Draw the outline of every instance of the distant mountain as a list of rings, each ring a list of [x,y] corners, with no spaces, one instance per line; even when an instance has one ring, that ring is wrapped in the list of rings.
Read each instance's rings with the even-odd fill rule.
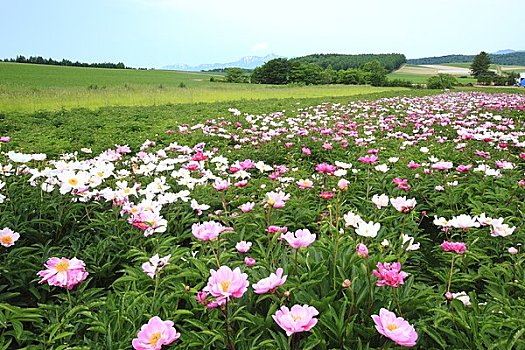
[[[283,57],[274,54],[270,54],[263,57],[255,56],[249,56],[243,57],[237,61],[233,62],[225,63],[203,64],[195,66],[190,66],[186,64],[178,64],[170,65],[162,67],[162,69],[172,70],[193,71],[198,71],[218,69],[228,68],[235,67],[247,69],[253,69],[266,63],[266,62],[276,58],[281,58]]]
[[[505,49],[503,50],[498,50],[497,52],[491,53],[493,54],[497,54],[497,55],[501,54],[505,54],[517,52],[515,50],[509,49]]]
[[[431,57],[422,58],[414,59],[408,59],[407,64],[423,65],[424,64],[434,64],[457,63],[468,63],[473,61],[475,55],[445,55],[447,56]],[[508,53],[495,53],[489,54],[492,63],[502,65],[516,65],[525,66],[525,51],[501,50],[502,51],[513,51]]]

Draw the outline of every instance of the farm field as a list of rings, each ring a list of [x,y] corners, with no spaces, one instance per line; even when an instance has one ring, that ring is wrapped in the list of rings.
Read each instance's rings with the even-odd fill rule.
[[[274,99],[174,105],[86,108],[52,111],[0,111],[0,251],[0,349],[286,349],[379,349],[409,347],[420,349],[525,349],[525,274],[523,197],[525,189],[525,94],[493,92],[386,91],[375,95]]]
[[[249,84],[233,84],[210,82],[210,78],[224,78],[216,73],[198,73],[173,71],[100,69],[8,63],[0,62],[0,112],[32,112],[40,110],[56,110],[76,108],[94,108],[112,106],[150,106],[170,104],[212,102],[238,100],[258,100],[274,98],[302,98],[332,96],[347,96],[388,91],[403,91],[403,88],[378,88],[367,86],[347,86],[341,85],[319,86],[276,86]]]
[[[442,73],[454,75],[460,84],[476,83],[476,79],[470,77],[468,71],[458,70],[451,68],[451,66],[443,65],[412,65],[406,64],[396,71],[388,74],[388,79],[400,79],[409,80],[421,84],[426,83],[429,77]]]

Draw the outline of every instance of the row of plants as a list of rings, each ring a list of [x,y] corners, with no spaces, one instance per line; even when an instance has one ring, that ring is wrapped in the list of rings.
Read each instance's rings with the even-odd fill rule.
[[[427,349],[517,349],[525,347],[523,246],[524,124],[525,97],[513,94],[453,93],[432,96],[386,98],[373,101],[323,104],[264,114],[248,114],[231,107],[229,117],[210,117],[179,124],[134,148],[119,144],[98,154],[86,147],[59,157],[18,152],[8,134],[0,138],[2,157],[0,169],[0,348],[35,349],[370,349],[408,347]]]

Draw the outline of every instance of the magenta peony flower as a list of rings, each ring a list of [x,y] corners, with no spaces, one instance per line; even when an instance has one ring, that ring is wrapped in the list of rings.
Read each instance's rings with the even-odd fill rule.
[[[356,251],[359,256],[363,258],[367,258],[369,255],[369,253],[366,245],[365,244],[359,243],[356,247]]]
[[[263,294],[269,292],[273,293],[277,287],[282,285],[286,282],[287,276],[283,276],[283,268],[278,268],[275,273],[271,273],[269,277],[262,279],[257,283],[252,285],[256,294]]]
[[[135,350],[160,350],[163,345],[167,345],[179,339],[180,335],[173,326],[174,325],[173,321],[168,320],[164,321],[157,316],[153,316],[148,322],[149,323],[143,325],[138,333],[136,338],[132,340],[132,345]]]
[[[75,257],[71,259],[52,257],[43,265],[47,268],[38,272],[38,275],[43,279],[38,282],[41,283],[48,282],[48,284],[53,286],[64,287],[70,290],[76,285],[85,280],[88,275],[86,271],[84,262]]]
[[[290,309],[283,305],[272,317],[281,328],[286,331],[287,337],[295,333],[309,331],[316,325],[318,319],[314,318],[320,313],[314,307],[306,305],[301,306],[299,305],[295,305]]]
[[[207,241],[212,240],[218,237],[220,233],[228,229],[219,223],[213,221],[209,221],[201,224],[196,223],[192,225],[192,234],[198,239],[203,241]]]
[[[248,256],[247,255],[244,259],[244,263],[248,266],[252,266],[256,264],[256,260],[255,259]]]
[[[221,306],[231,299],[229,297],[241,298],[246,291],[249,284],[246,273],[241,273],[241,270],[237,266],[233,271],[227,266],[222,266],[216,271],[212,269],[210,271],[211,276],[206,287],[202,290],[209,293],[214,297],[217,298],[216,302]]]
[[[407,321],[400,317],[396,317],[394,313],[382,308],[381,307],[379,314],[371,316],[375,323],[375,326],[378,332],[390,339],[399,345],[409,347],[415,346],[418,336],[413,326],[408,323]]]
[[[4,229],[0,230],[0,244],[5,247],[9,247],[13,246],[20,236],[20,234],[6,227]]]
[[[466,244],[462,242],[454,242],[444,241],[440,246],[444,251],[448,252],[453,251],[457,253],[458,254],[464,254],[466,250]]]
[[[310,233],[309,229],[298,229],[295,233],[289,232],[285,234],[281,234],[281,238],[286,240],[292,248],[297,249],[301,247],[306,247],[315,241],[316,237],[315,234]]]
[[[377,266],[378,270],[373,270],[374,277],[380,278],[376,283],[377,286],[382,286],[387,285],[396,288],[400,285],[404,284],[404,279],[409,275],[406,273],[401,271],[401,265],[399,262],[389,263],[384,263],[378,262]]]

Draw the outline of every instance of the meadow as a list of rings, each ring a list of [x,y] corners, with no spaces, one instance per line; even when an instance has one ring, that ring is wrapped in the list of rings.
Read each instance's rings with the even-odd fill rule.
[[[32,112],[1,110],[0,144],[0,349],[379,349],[410,347],[421,349],[525,349],[525,282],[523,213],[525,142],[525,95],[497,92],[380,91],[378,95],[296,98],[172,105],[61,109]]]
[[[304,98],[330,96],[349,96],[378,92],[406,90],[401,88],[376,88],[368,86],[346,86],[340,85],[318,86],[279,86],[248,84],[231,84],[211,82],[210,78],[223,79],[224,75],[209,73],[150,70],[99,69],[10,63],[0,62],[0,112],[33,112],[43,110],[56,110],[76,108],[86,108],[93,109],[110,106],[155,106],[169,104],[199,103],[240,100],[254,100],[292,98]]]

